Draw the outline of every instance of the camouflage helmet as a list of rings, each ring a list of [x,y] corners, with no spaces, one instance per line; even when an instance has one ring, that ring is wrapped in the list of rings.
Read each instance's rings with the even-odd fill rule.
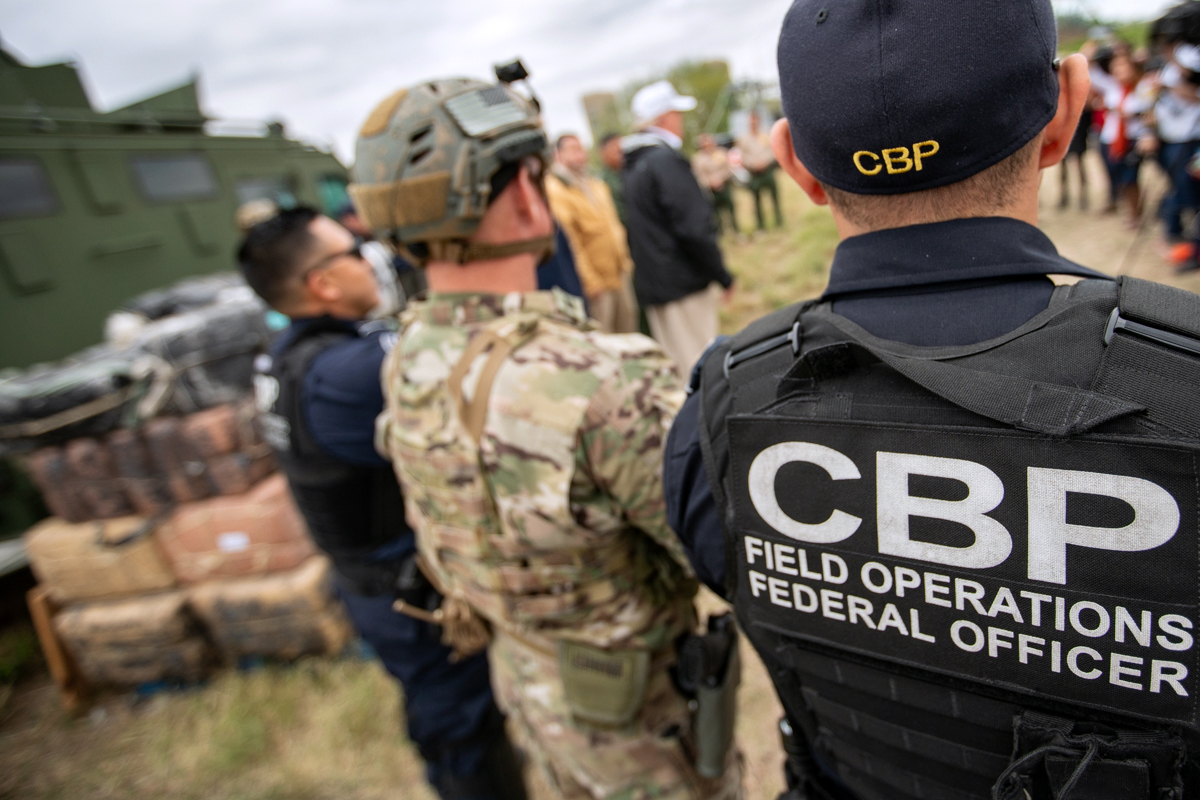
[[[391,94],[370,113],[359,133],[349,192],[362,219],[377,234],[387,237],[422,264],[430,259],[466,262],[525,252],[545,252],[554,246],[551,238],[494,245],[469,242],[486,211],[493,177],[503,166],[534,155],[547,164],[549,144],[534,104],[505,85],[494,85],[463,77],[426,82]]]

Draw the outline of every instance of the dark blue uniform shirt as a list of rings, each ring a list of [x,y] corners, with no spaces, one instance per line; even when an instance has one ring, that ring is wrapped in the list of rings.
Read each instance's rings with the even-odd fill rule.
[[[389,341],[394,341],[394,334],[385,328],[348,320],[342,323],[348,336],[320,353],[312,360],[302,386],[301,409],[313,437],[320,446],[335,458],[356,466],[378,467],[391,465],[374,448],[375,421],[384,406],[380,374]],[[402,558],[415,549],[414,535],[410,531],[372,553],[371,558],[388,561]],[[296,319],[272,348],[276,356],[316,320],[312,319]]]
[[[1016,329],[1048,306],[1054,286],[1046,274],[1065,274],[1105,277],[1061,257],[1050,240],[1037,227],[1009,218],[975,218],[874,232],[844,240],[836,251],[824,299],[832,301],[834,311],[879,337],[918,346],[967,345],[991,339]],[[699,392],[688,398],[671,429],[664,460],[664,486],[669,524],[678,534],[700,579],[713,590],[724,595],[724,554],[723,533],[699,446]]]
[[[380,373],[386,351],[384,346],[391,334],[387,331],[366,326],[360,336],[357,332],[362,323],[347,320],[343,324],[348,336],[320,353],[312,361],[303,383],[301,405],[310,432],[319,445],[335,458],[357,466],[386,466],[390,463],[374,450],[374,424],[384,405]],[[279,353],[316,320],[296,319],[273,350]]]

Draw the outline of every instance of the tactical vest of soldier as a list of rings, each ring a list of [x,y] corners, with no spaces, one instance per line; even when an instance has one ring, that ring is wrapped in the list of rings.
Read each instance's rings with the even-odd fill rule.
[[[1194,397],[1200,381],[1200,297],[1131,278],[1116,282],[1092,280],[1056,289],[1049,307],[1010,335],[967,347],[921,348],[876,338],[819,301],[775,312],[711,353],[703,369],[701,447],[726,534],[726,580],[744,630],[763,656],[785,706],[796,797],[839,797],[832,772],[860,798],[1183,798],[1200,790],[1195,758],[1200,749],[1199,676],[1193,629],[1199,613],[1197,514],[1200,509],[1200,414]]]

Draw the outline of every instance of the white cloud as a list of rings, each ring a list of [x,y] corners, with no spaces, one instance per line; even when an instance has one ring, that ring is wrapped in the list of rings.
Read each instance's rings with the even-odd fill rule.
[[[117,107],[200,73],[203,100],[209,113],[228,120],[282,118],[294,134],[319,143],[332,143],[348,161],[357,127],[374,104],[399,86],[437,75],[491,76],[492,65],[520,55],[532,72],[551,132],[588,129],[578,97],[589,91],[621,88],[627,81],[654,73],[683,58],[728,58],[736,77],[775,77],[775,42],[788,0],[589,0],[337,0],[0,0],[0,27],[5,43],[34,64],[65,58],[78,60],[94,100],[103,108]],[[1161,0],[1118,0],[1070,0],[1095,6],[1095,14],[1108,17],[1149,15],[1168,3]]]

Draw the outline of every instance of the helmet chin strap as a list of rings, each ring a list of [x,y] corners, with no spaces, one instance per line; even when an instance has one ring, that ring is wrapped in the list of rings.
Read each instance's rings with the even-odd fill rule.
[[[431,247],[431,256],[436,259],[454,261],[460,264],[497,259],[528,253],[533,253],[539,255],[539,264],[543,263],[555,253],[555,238],[552,234],[546,236],[511,242],[499,243],[477,242],[447,242],[441,247]]]

